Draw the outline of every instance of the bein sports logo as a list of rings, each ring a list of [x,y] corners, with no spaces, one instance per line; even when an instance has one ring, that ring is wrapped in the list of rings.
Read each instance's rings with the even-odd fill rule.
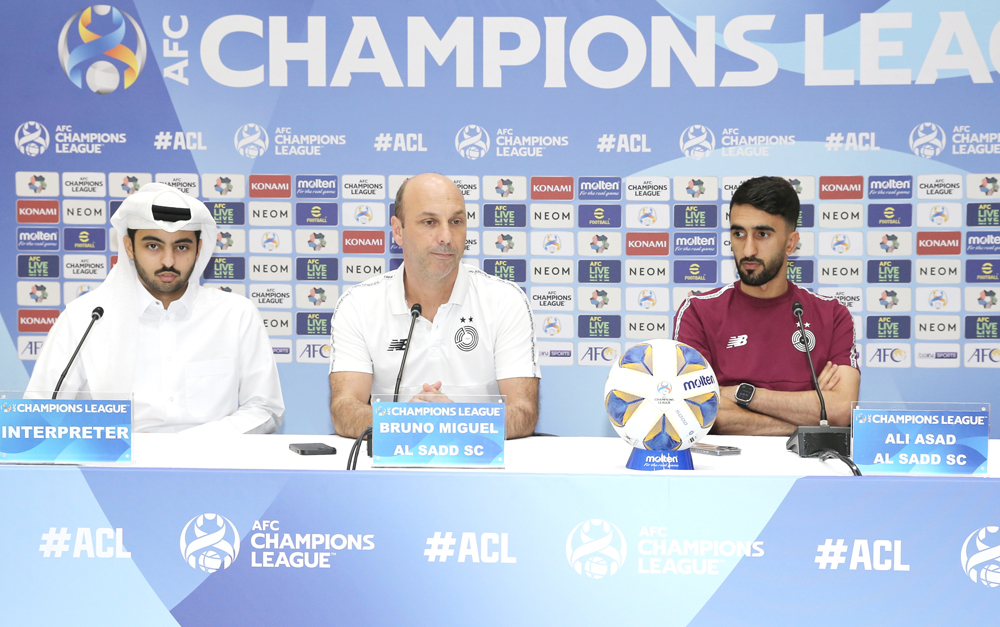
[[[701,160],[711,155],[715,147],[715,141],[714,134],[708,127],[701,125],[692,125],[684,130],[680,137],[680,148],[684,155],[695,160]]]
[[[971,533],[964,542],[961,551],[961,562],[963,571],[969,576],[972,582],[993,588],[1000,586],[1000,526],[986,526]]]
[[[221,515],[210,513],[205,513],[191,519],[185,526],[180,537],[180,547],[183,558],[192,567],[212,574],[220,569],[225,569],[232,565],[239,553],[240,543],[240,535],[231,521]]]
[[[912,130],[909,137],[909,145],[914,154],[920,157],[929,159],[937,156],[943,151],[946,144],[946,135],[944,129],[934,123],[926,122],[919,125]]]
[[[58,57],[62,68],[73,84],[82,89],[84,80],[93,92],[104,95],[114,92],[122,80],[118,66],[109,60],[114,60],[124,66],[124,88],[128,89],[136,80],[144,67],[147,55],[147,48],[144,35],[136,20],[126,13],[108,5],[94,5],[75,14],[64,24],[58,39]],[[78,34],[73,38],[77,45],[70,50],[70,33]],[[125,44],[126,36],[134,48],[130,48]]]
[[[627,543],[620,530],[610,522],[598,519],[592,519],[579,524],[569,534],[566,544],[566,554],[569,563],[578,574],[584,574],[590,578],[597,579],[613,575],[619,571],[623,565],[627,555]]]
[[[475,160],[485,156],[489,152],[490,140],[488,133],[481,127],[474,124],[470,124],[460,129],[455,138],[455,146],[458,153],[463,157],[471,160]]]
[[[235,134],[234,143],[236,149],[242,156],[253,159],[257,158],[265,153],[269,144],[268,134],[264,128],[254,123],[249,123],[240,127]]]
[[[29,121],[20,125],[15,132],[15,144],[22,154],[33,157],[43,154],[49,145],[50,139],[49,133],[46,127],[40,123],[33,121]]]

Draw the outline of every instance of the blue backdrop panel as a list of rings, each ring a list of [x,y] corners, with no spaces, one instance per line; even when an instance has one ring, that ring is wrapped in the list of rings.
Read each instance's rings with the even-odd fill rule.
[[[0,93],[0,120],[9,137],[2,151],[4,254],[0,255],[1,314],[11,350],[0,350],[3,387],[21,388],[49,327],[66,302],[93,287],[118,255],[105,234],[110,214],[129,191],[152,179],[175,185],[211,204],[223,226],[209,283],[254,298],[268,324],[285,392],[288,432],[330,432],[326,375],[328,315],[345,287],[400,263],[388,229],[392,195],[403,177],[432,169],[456,178],[467,193],[469,224],[466,260],[519,283],[532,298],[543,367],[539,430],[566,435],[612,435],[599,398],[608,365],[630,343],[670,335],[672,315],[686,296],[735,279],[728,243],[728,198],[742,179],[777,174],[794,181],[804,207],[802,247],[790,266],[789,277],[852,308],[862,360],[862,400],[998,402],[995,376],[1000,363],[1000,318],[996,312],[1000,262],[999,139],[991,106],[1000,62],[1000,6],[986,0],[815,3],[646,1],[617,2],[287,2],[120,2],[109,8],[50,0],[40,4],[6,3],[0,13],[10,33],[1,44],[9,88]]]

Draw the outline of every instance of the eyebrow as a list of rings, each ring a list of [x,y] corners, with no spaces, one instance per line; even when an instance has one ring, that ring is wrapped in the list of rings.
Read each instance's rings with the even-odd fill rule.
[[[757,225],[752,229],[758,231],[763,231],[776,232],[775,228],[769,225]],[[731,224],[730,230],[749,230],[741,226],[735,224]]]
[[[164,244],[165,242],[161,239],[155,236],[147,235],[142,237],[141,241],[145,242],[149,241]],[[173,244],[184,243],[193,243],[193,239],[189,237],[185,237],[174,241]]]

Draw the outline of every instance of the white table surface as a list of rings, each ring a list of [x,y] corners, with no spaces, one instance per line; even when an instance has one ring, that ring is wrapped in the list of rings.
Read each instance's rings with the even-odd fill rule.
[[[302,470],[344,471],[353,440],[335,436],[273,434],[269,435],[243,435],[208,439],[180,434],[135,434],[133,443],[134,467],[147,468]],[[631,449],[618,437],[532,437],[506,442],[506,469],[478,470],[473,472],[601,474],[647,474],[624,467]],[[771,476],[847,476],[851,474],[847,466],[838,460],[821,461],[813,458],[801,458],[785,449],[785,437],[709,436],[705,443],[736,446],[742,449],[742,454],[730,456],[693,455],[695,471],[660,471],[656,474]],[[289,451],[289,443],[323,442],[337,448],[337,455],[302,456]],[[357,470],[371,470],[371,461],[362,449]],[[1000,440],[990,440],[990,448],[994,461],[1000,453]],[[994,463],[988,476],[1000,476],[1000,470]],[[405,472],[424,472],[421,468]]]

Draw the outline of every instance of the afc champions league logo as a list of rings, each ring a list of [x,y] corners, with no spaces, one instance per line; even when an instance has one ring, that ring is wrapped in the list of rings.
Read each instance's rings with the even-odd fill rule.
[[[622,532],[612,523],[599,519],[592,519],[579,524],[569,534],[566,544],[566,554],[569,563],[578,574],[584,574],[590,578],[597,579],[613,575],[621,569],[626,558],[627,544]]]
[[[684,155],[695,160],[700,160],[710,156],[715,147],[715,139],[714,134],[708,127],[701,125],[692,125],[683,131],[680,138],[680,148]]]
[[[486,130],[479,126],[474,124],[470,124],[462,128],[457,134],[455,140],[455,146],[458,153],[463,157],[471,160],[475,160],[485,156],[488,152],[490,147],[490,139]]]
[[[912,130],[909,137],[909,145],[914,154],[920,157],[929,159],[937,156],[943,151],[946,144],[946,135],[944,129],[934,123],[926,122],[919,125]]]
[[[192,567],[212,574],[220,569],[225,569],[232,565],[239,553],[240,545],[239,533],[231,521],[223,516],[212,513],[205,513],[191,519],[185,526],[180,537],[180,547],[183,558]]]
[[[963,570],[970,578],[973,583],[980,583],[985,586],[993,588],[1000,586],[1000,526],[986,526],[971,533],[964,542],[961,551],[961,563]]]
[[[58,39],[58,55],[61,66],[68,77],[78,88],[82,88],[84,82],[94,92],[102,95],[115,92],[124,77],[124,88],[128,89],[136,80],[143,69],[147,56],[147,47],[144,35],[136,20],[127,13],[109,5],[92,5],[75,14],[64,24]],[[120,67],[124,68],[123,75],[118,72]],[[116,60],[120,65],[111,62]]]
[[[49,145],[50,139],[49,133],[46,127],[40,123],[33,121],[29,121],[20,125],[15,132],[15,143],[20,152],[30,157],[34,157],[43,154]]]
[[[265,153],[269,145],[268,134],[264,128],[254,123],[248,123],[239,128],[236,133],[234,140],[235,148],[242,156],[253,159],[257,158]]]

